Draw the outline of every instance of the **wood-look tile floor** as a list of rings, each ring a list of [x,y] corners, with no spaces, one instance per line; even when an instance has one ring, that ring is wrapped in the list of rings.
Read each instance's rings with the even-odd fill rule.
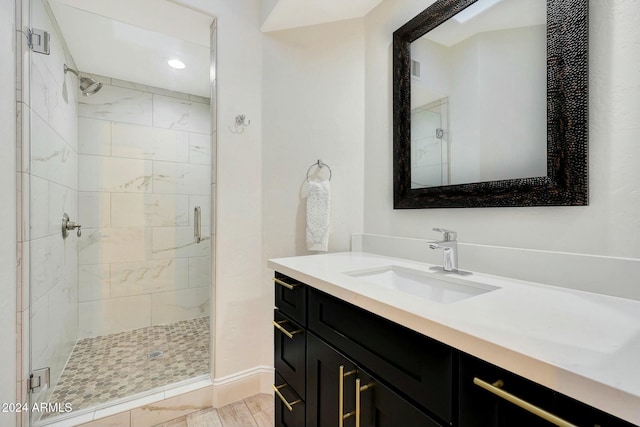
[[[267,394],[258,394],[237,402],[218,408],[209,408],[154,426],[155,427],[274,427],[274,400],[273,395]]]

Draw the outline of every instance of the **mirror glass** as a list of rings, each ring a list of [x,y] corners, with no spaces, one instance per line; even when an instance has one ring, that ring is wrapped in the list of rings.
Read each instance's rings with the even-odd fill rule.
[[[539,0],[479,0],[410,44],[410,123],[411,189],[547,176],[547,17],[546,2]]]
[[[540,206],[582,206],[588,203],[588,0],[438,0],[393,32],[393,209]]]

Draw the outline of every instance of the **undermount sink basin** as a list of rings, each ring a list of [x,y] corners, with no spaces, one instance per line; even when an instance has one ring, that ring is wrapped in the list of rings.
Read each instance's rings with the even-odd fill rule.
[[[392,265],[379,268],[346,272],[345,274],[382,287],[443,304],[451,303],[499,289],[498,287],[476,282],[469,278],[459,279],[453,274],[447,274],[417,270]]]

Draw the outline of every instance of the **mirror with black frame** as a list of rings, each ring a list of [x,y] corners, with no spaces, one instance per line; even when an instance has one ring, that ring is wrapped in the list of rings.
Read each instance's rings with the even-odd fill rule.
[[[587,205],[587,0],[439,0],[393,33],[394,208],[420,208]]]

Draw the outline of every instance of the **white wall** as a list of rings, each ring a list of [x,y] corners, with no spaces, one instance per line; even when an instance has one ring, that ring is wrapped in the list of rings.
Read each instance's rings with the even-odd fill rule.
[[[301,196],[301,189],[306,181],[306,170],[319,159],[328,164],[332,171],[331,186],[331,216],[329,252],[349,250],[351,234],[361,229],[362,214],[363,165],[361,160],[364,147],[363,129],[364,125],[364,24],[362,19],[358,19],[265,34],[263,77],[265,83],[263,89],[264,122],[263,127],[263,235],[266,259],[272,257],[309,254],[305,244],[305,219],[306,199]],[[313,178],[329,178],[328,170],[320,171],[314,166],[310,173]]]
[[[637,3],[633,2],[590,2],[589,25],[590,91],[589,110],[590,207],[566,207],[392,210],[391,97],[391,37],[394,30],[427,6],[421,1],[387,0],[367,16],[366,83],[367,101],[366,110],[365,191],[365,233],[415,237],[439,237],[430,228],[440,226],[458,230],[459,241],[463,242],[553,251],[561,251],[640,259],[640,194],[637,190],[640,174],[638,163],[640,156],[638,121],[640,114],[640,84],[637,78],[640,71],[640,51],[629,48],[638,44],[640,40]]]
[[[451,50],[451,89],[449,97],[451,160],[451,184],[488,181],[498,179],[525,178],[546,175],[546,72],[546,26],[532,26],[505,30],[482,32],[453,46]]]
[[[450,72],[451,52],[449,48],[426,38],[420,38],[411,43],[411,59],[420,63],[420,78],[412,75],[411,80],[411,110],[420,107],[446,97],[451,93],[451,77]]]
[[[16,345],[16,251],[17,244],[16,219],[16,99],[14,82],[16,81],[15,68],[15,61],[6,59],[0,62],[0,81],[4,82],[0,87],[0,127],[3,131],[0,145],[0,192],[2,199],[0,206],[0,235],[4,236],[0,241],[0,292],[2,296],[0,300],[0,359],[0,402],[14,402],[16,398],[16,381],[21,378],[16,369],[17,350]],[[16,34],[14,0],[0,0],[0,50],[7,59],[15,56]],[[14,413],[0,413],[0,424],[9,427],[15,425],[16,417]]]

